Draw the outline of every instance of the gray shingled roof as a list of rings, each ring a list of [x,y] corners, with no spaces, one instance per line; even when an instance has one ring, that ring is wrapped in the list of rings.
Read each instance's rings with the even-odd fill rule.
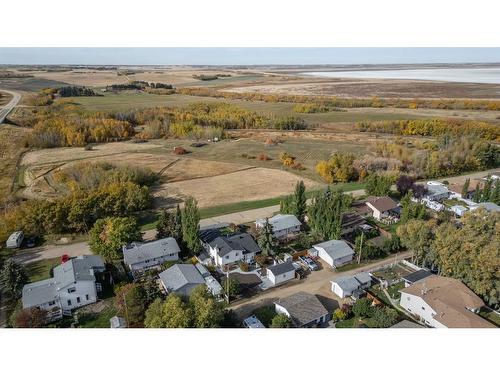
[[[314,320],[318,319],[323,316],[328,314],[327,310],[315,295],[305,292],[299,292],[288,297],[281,299],[275,303],[283,307],[287,310],[296,326],[302,326],[309,323]]]
[[[238,233],[230,236],[220,236],[216,238],[210,242],[210,246],[214,248],[217,247],[219,256],[224,256],[228,254],[232,251],[241,251],[244,253],[256,253],[262,251],[256,243],[252,236],[247,233]]]
[[[282,214],[278,214],[268,219],[269,222],[272,227],[273,232],[275,232],[301,225],[301,222],[293,215],[286,214],[286,215]],[[261,225],[265,225],[265,219],[261,219],[256,222]]]
[[[39,305],[48,302],[52,301],[58,298],[58,290],[76,282],[86,280],[95,281],[94,271],[104,269],[105,265],[101,257],[93,255],[81,255],[55,267],[53,271],[55,277],[24,285],[22,295],[23,306],[26,308]]]
[[[500,206],[492,202],[485,202],[481,203],[478,203],[477,206],[481,207],[491,212],[500,212]]]
[[[428,184],[425,185],[425,186],[428,192],[427,196],[428,195],[440,195],[449,192],[447,187],[442,185]]]
[[[175,292],[184,286],[188,284],[206,284],[204,279],[196,267],[192,264],[175,264],[166,270],[160,273],[159,276],[166,288],[170,291]]]
[[[354,275],[354,276],[361,284],[365,284],[366,283],[371,282],[372,279],[369,273],[367,272],[363,272],[359,273]]]
[[[323,248],[334,260],[342,258],[346,256],[354,254],[354,252],[346,242],[342,240],[331,240],[324,242],[320,243],[312,246]]]
[[[129,265],[143,262],[147,260],[150,260],[174,253],[179,253],[180,249],[175,239],[170,237],[144,243],[138,242],[134,242],[127,246],[123,247],[124,262]]]
[[[339,285],[340,288],[344,291],[350,293],[358,288],[361,284],[357,279],[352,276],[342,276],[332,281]]]
[[[284,263],[278,264],[268,267],[267,268],[268,271],[272,272],[275,276],[279,275],[295,270],[292,263],[290,262],[286,262]]]

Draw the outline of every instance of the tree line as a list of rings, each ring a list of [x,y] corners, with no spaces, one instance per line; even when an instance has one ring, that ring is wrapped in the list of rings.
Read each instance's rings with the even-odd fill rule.
[[[296,103],[315,103],[340,108],[360,108],[365,107],[382,108],[386,107],[405,108],[415,109],[419,108],[442,109],[457,110],[461,109],[476,110],[492,110],[496,111],[500,110],[500,100],[451,99],[383,99],[375,97],[371,98],[343,98],[319,96],[297,95],[266,94],[255,92],[233,92],[223,91],[211,88],[197,87],[189,88],[176,88],[176,92],[183,95],[244,100],[270,102],[275,103],[279,102]]]

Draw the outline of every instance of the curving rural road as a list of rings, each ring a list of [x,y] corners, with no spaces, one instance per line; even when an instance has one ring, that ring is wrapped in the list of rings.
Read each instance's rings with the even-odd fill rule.
[[[16,107],[19,102],[22,96],[18,93],[13,91],[3,90],[2,88],[1,92],[2,91],[11,95],[12,95],[12,98],[10,102],[0,109],[0,124],[2,124],[9,113]]]

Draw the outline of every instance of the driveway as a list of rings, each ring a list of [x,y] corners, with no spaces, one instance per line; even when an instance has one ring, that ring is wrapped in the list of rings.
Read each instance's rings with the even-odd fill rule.
[[[406,251],[388,257],[370,264],[351,270],[343,272],[339,272],[335,271],[322,261],[317,261],[322,264],[322,269],[311,273],[303,280],[295,280],[279,287],[273,288],[259,294],[254,297],[240,301],[236,301],[230,306],[241,319],[248,317],[257,308],[271,304],[275,301],[301,291],[309,292],[316,295],[329,311],[336,309],[341,303],[342,299],[331,292],[330,281],[338,277],[352,275],[360,272],[372,270],[388,264],[390,264],[412,255],[412,251]]]

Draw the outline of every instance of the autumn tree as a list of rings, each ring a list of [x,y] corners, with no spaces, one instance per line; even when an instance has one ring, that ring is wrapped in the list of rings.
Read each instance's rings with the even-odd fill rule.
[[[288,328],[292,327],[292,323],[290,318],[284,314],[277,314],[272,320],[270,326],[270,328]]]
[[[197,255],[201,250],[201,245],[199,237],[199,223],[200,217],[197,205],[197,201],[192,197],[186,199],[184,208],[182,212],[182,238],[185,246],[191,254]]]
[[[35,307],[27,309],[22,309],[16,312],[13,318],[13,326],[16,328],[42,328],[47,324],[48,320],[48,311],[40,308]]]
[[[500,306],[500,280],[498,276],[500,272],[500,212],[488,212],[481,208],[475,210],[467,212],[462,219],[461,226],[457,227],[451,223],[443,223],[436,229],[435,239],[432,245],[433,250],[436,254],[436,258],[441,275],[459,279],[491,306],[496,307]]]
[[[372,317],[376,324],[380,328],[388,328],[395,324],[398,319],[398,315],[397,311],[391,308],[385,306],[383,307],[374,308]]]
[[[146,310],[144,324],[148,328],[187,328],[192,327],[193,313],[190,307],[184,302],[180,296],[174,293],[170,293],[164,302],[160,299],[156,299]]]
[[[131,284],[126,284],[118,288],[115,293],[114,304],[116,306],[118,314],[125,317],[129,327],[141,326],[144,320],[146,308],[147,308],[146,293],[144,287],[139,283],[135,283]]]
[[[189,297],[189,304],[193,312],[193,326],[197,328],[215,328],[220,326],[224,318],[224,308],[222,303],[217,301],[212,294],[209,293],[205,285],[198,285],[191,293]]]
[[[389,194],[391,187],[393,181],[391,177],[382,175],[372,174],[367,178],[366,182],[366,186],[365,191],[366,189],[367,194],[375,196],[385,196]]]
[[[317,173],[328,183],[341,182],[348,182],[357,179],[357,172],[353,165],[355,158],[354,154],[337,152],[331,156],[329,160],[321,160],[316,166]]]
[[[436,226],[436,222],[434,220],[428,221],[416,219],[412,219],[407,222],[399,226],[396,231],[399,238],[400,238],[401,244],[409,250],[413,251],[412,262],[421,265],[422,267],[435,265],[436,261],[436,257],[432,249],[432,244],[434,237],[434,230]]]
[[[97,220],[93,227],[89,233],[89,244],[90,248],[93,253],[101,256],[108,261],[121,258],[122,254],[122,247],[130,242],[142,240],[142,234],[138,225],[135,219],[130,217],[110,217]]]

